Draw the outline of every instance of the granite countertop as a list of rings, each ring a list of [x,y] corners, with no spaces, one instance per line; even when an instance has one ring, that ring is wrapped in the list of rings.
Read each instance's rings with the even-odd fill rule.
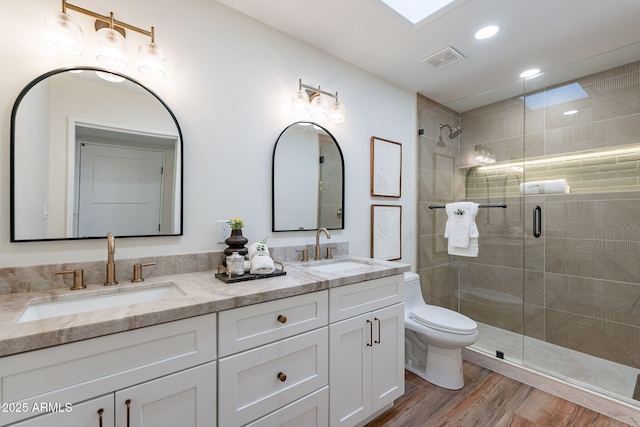
[[[410,270],[410,265],[367,258],[346,256],[328,260],[304,262],[290,262],[285,265],[286,275],[271,278],[226,284],[214,277],[215,271],[192,273],[150,278],[141,283],[122,282],[117,285],[106,287],[101,284],[89,284],[86,289],[74,291],[65,288],[46,291],[21,293],[0,296],[0,356],[4,356],[129,330],[268,301],[403,273]],[[56,300],[155,287],[168,282],[176,284],[186,295],[168,299],[57,317],[20,323],[15,323],[31,300]],[[357,262],[362,265],[355,268],[332,272],[316,271],[307,267],[345,261]]]

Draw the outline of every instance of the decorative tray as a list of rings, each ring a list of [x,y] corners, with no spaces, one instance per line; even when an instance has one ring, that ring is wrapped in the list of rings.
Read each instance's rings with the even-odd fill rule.
[[[225,283],[233,283],[254,280],[286,275],[286,272],[284,270],[284,264],[277,262],[273,262],[281,267],[270,274],[256,274],[246,273],[240,276],[231,276],[229,272],[225,266],[219,265],[217,274],[215,272],[215,277]]]

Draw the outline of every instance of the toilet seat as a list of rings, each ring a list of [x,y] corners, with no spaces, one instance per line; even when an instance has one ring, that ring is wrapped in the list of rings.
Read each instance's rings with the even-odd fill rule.
[[[468,335],[477,333],[477,325],[475,321],[459,313],[442,307],[430,305],[423,305],[412,309],[410,313],[410,318],[424,326],[444,332],[461,335]]]

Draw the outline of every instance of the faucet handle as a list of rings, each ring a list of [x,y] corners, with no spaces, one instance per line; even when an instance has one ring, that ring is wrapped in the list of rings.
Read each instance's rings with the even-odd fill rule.
[[[60,274],[73,274],[73,286],[69,289],[73,290],[77,290],[86,288],[86,285],[84,284],[83,277],[83,270],[81,269],[79,270],[65,270],[56,272],[55,274],[59,275]]]
[[[336,247],[338,246],[330,246],[326,248],[326,259],[332,259],[333,257],[333,250],[338,248]]]
[[[140,264],[135,264],[134,267],[134,277],[132,281],[133,282],[135,283],[144,281],[144,279],[142,276],[142,267],[151,266],[155,265],[155,263],[144,263]]]
[[[296,250],[296,252],[302,252],[302,262],[307,262],[309,261],[308,256],[308,249],[303,249],[301,250]]]

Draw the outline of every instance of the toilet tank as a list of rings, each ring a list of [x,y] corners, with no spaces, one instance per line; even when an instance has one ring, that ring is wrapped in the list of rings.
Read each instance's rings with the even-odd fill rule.
[[[420,277],[418,274],[411,272],[405,272],[404,275],[405,301],[405,312],[410,311],[414,307],[418,305],[423,305],[425,304],[421,289],[420,282]]]

